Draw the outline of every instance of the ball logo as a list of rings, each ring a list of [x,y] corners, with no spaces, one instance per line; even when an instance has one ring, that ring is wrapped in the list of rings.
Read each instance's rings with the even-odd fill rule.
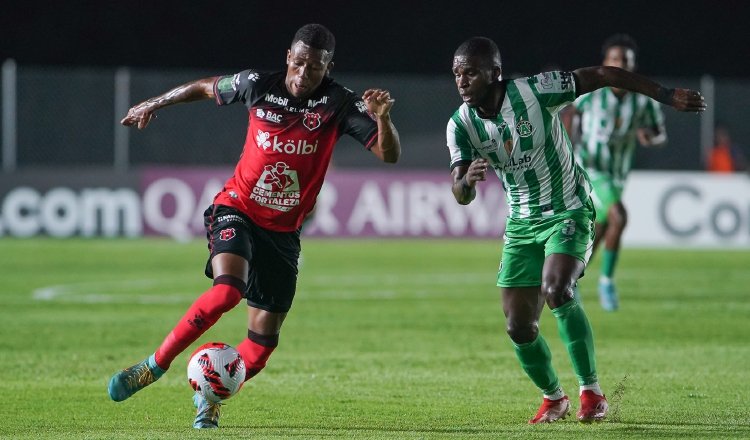
[[[220,240],[224,241],[228,241],[232,239],[236,236],[236,233],[235,228],[227,228],[220,231]]]
[[[222,382],[220,374],[215,368],[211,359],[207,353],[203,353],[198,360],[198,364],[202,369],[203,375],[205,380],[210,386],[214,394],[222,400],[231,396],[231,392]]]
[[[308,130],[312,131],[318,128],[321,124],[321,115],[318,113],[309,112],[305,112],[303,119],[303,124]]]
[[[238,353],[236,358],[230,362],[224,365],[224,370],[228,373],[229,377],[233,378],[238,372],[240,368],[240,365],[243,361]]]

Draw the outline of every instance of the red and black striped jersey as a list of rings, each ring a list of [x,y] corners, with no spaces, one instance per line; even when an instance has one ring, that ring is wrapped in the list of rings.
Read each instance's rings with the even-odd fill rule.
[[[233,75],[219,77],[213,86],[218,106],[241,102],[248,108],[248,128],[243,151],[233,175],[214,199],[214,203],[230,206],[240,210],[261,227],[276,231],[292,231],[300,228],[305,217],[313,208],[324,179],[337,140],[344,134],[350,135],[369,149],[377,142],[377,124],[367,110],[366,104],[359,96],[329,78],[325,78],[316,91],[309,98],[299,99],[288,93],[285,84],[285,72],[266,73],[254,70],[246,70]]]

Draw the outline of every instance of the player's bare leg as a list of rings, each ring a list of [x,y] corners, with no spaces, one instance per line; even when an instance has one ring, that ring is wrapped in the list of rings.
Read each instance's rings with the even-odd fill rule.
[[[624,206],[621,202],[617,202],[609,208],[607,216],[607,226],[605,231],[603,231],[604,249],[602,255],[602,262],[601,275],[599,281],[599,295],[601,306],[608,311],[616,311],[619,307],[619,302],[615,285],[613,280],[615,268],[619,254],[621,238],[627,222],[627,212]]]

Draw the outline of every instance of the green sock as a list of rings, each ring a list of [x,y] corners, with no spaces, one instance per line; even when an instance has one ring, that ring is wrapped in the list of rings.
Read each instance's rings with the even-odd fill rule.
[[[559,388],[559,381],[556,373],[551,364],[551,354],[548,346],[543,337],[539,335],[534,342],[519,344],[513,343],[516,355],[522,367],[534,384],[544,392],[544,394],[551,395]]]
[[[602,254],[601,273],[604,277],[612,278],[613,276],[619,253],[619,250],[614,250],[604,249]]]
[[[552,314],[556,317],[560,336],[567,348],[576,375],[580,385],[587,385],[597,382],[593,337],[592,331],[589,322],[583,309],[574,299],[557,308],[552,309]]]

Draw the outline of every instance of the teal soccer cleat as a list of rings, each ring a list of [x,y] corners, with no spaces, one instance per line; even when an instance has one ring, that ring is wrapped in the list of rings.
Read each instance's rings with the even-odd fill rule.
[[[138,391],[154,382],[164,374],[165,370],[161,369],[156,363],[153,354],[150,357],[131,367],[123,370],[113,375],[108,384],[108,393],[112,400],[119,402],[128,398]]]
[[[193,427],[197,429],[218,428],[218,423],[220,415],[221,403],[214,403],[207,400],[198,393],[195,393],[193,397],[193,403],[197,410]]]
[[[614,283],[610,280],[602,280],[600,279],[598,287],[599,298],[601,306],[606,311],[616,311],[619,307],[619,303],[617,294],[616,289]]]

